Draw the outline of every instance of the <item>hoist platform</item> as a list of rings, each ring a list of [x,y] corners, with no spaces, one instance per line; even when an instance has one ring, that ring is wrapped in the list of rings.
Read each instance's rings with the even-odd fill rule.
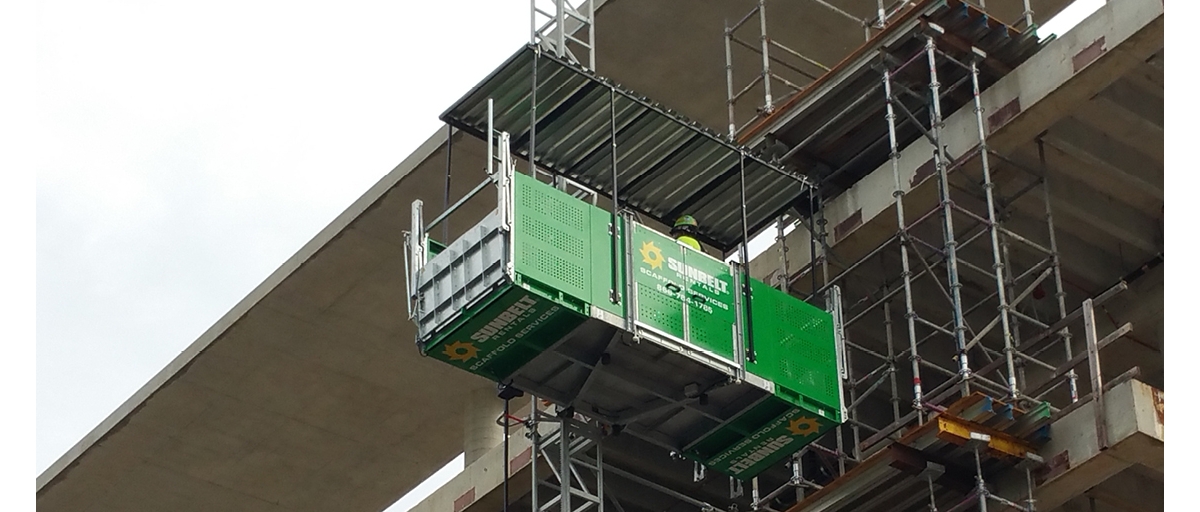
[[[737,267],[686,246],[634,220],[632,214],[615,215],[528,175],[515,173],[507,149],[507,134],[499,133],[501,166],[488,178],[497,191],[497,207],[457,239],[439,247],[426,238],[419,201],[414,206],[410,251],[411,313],[418,327],[418,345],[425,355],[489,379],[514,386],[738,478],[749,478],[793,453],[842,421],[843,411],[833,325],[830,314],[754,279],[747,279]]]

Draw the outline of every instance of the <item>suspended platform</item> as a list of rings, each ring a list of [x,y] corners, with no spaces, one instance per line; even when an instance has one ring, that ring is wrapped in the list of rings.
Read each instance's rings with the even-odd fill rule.
[[[524,174],[515,174],[507,149],[507,134],[500,133],[500,167],[488,178],[497,191],[497,207],[459,238],[431,255],[419,202],[414,204],[414,223],[410,245],[412,316],[418,327],[418,344],[425,355],[491,380],[511,385],[737,478],[749,478],[787,457],[843,420],[833,323],[830,314],[742,274],[734,266],[690,248],[635,221],[630,213],[617,216]]]

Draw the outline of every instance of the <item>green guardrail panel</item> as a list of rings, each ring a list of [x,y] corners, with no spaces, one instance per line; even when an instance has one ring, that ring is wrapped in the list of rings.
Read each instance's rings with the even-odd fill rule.
[[[746,364],[746,371],[775,383],[778,395],[798,405],[809,403],[833,415],[832,419],[838,420],[841,410],[836,350],[831,315],[805,302],[756,280],[751,279],[751,324],[756,360]]]
[[[668,260],[668,267],[676,267],[676,274],[682,274],[687,284],[688,341],[730,360],[734,360],[734,326],[736,322],[733,276],[728,264],[699,253],[684,246],[682,266]]]
[[[531,280],[544,285],[547,291],[553,290],[571,297],[582,304],[592,300],[591,262],[593,251],[591,244],[591,206],[523,174],[515,174],[514,243],[514,270],[526,280]]]
[[[760,404],[744,412],[725,426],[700,441],[687,455],[711,468],[739,479],[748,479],[757,475],[772,465],[776,464],[818,438],[838,423],[802,407],[797,407],[777,397],[769,397]]]
[[[425,349],[427,355],[467,371],[495,381],[503,380],[583,322],[584,317],[561,304],[521,287],[510,285],[494,292],[494,298],[463,315],[464,321],[438,338]]]
[[[648,326],[680,339],[684,339],[684,328],[682,292],[686,284],[682,276],[668,267],[668,260],[682,260],[682,246],[672,239],[639,224],[634,224],[632,229],[633,271],[637,310],[637,319]]]

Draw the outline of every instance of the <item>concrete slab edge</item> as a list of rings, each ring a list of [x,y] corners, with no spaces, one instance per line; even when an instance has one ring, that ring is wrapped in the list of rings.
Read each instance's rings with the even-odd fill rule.
[[[242,318],[271,291],[319,253],[347,227],[373,206],[421,163],[437,151],[447,140],[447,130],[440,128],[398,165],[369,189],[215,323],[92,430],[36,478],[36,492],[40,495],[68,472],[90,448],[116,431],[159,390],[179,375],[191,362]]]

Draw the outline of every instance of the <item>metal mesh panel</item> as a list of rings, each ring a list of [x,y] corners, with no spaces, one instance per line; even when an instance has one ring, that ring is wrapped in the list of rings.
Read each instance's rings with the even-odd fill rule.
[[[524,279],[538,282],[583,302],[591,301],[590,250],[587,246],[590,239],[589,205],[560,192],[528,176],[519,174],[515,178],[515,217],[514,221],[515,269]]]
[[[651,286],[638,285],[638,319],[646,324],[682,339],[683,329],[682,304],[678,298],[661,292]]]
[[[802,301],[797,300],[757,280],[751,280],[752,298],[751,307],[754,347],[758,361],[746,365],[749,371],[801,395],[805,398],[835,409],[840,409],[839,401],[836,350],[833,340],[832,320],[829,314]]]
[[[694,271],[687,272],[688,316],[688,341],[728,359],[734,360],[733,331],[735,320],[733,293],[733,278],[728,264],[685,248],[681,251],[685,264]]]

